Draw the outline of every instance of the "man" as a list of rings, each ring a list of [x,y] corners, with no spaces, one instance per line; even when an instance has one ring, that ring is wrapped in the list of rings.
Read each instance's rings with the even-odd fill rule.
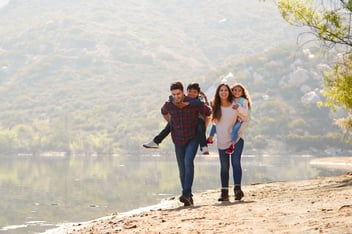
[[[200,89],[199,83],[191,82],[187,87],[187,96],[195,100],[190,101],[190,105],[201,105],[203,101],[205,104],[209,106],[206,95]],[[205,155],[209,155],[209,152],[207,144],[206,133],[206,127],[211,119],[209,117],[205,118],[206,117],[202,114],[199,115],[198,128],[198,135],[200,142],[200,151]],[[168,136],[171,131],[169,122],[163,129],[162,129],[160,133],[153,138],[152,140],[147,143],[142,144],[143,147],[148,148],[159,148],[159,144]],[[173,98],[172,99],[172,95],[169,96],[169,101],[172,102]]]
[[[200,105],[189,105],[192,100],[192,98],[185,96],[183,84],[180,82],[175,82],[171,84],[170,89],[172,97],[172,102],[167,102],[161,107],[161,112],[166,121],[170,123],[172,140],[175,146],[175,150],[182,190],[182,194],[179,199],[186,206],[193,205],[192,191],[192,187],[194,176],[194,159],[198,149],[199,139],[197,136],[197,126],[199,113],[203,113],[206,117],[211,115],[211,108],[204,104]]]

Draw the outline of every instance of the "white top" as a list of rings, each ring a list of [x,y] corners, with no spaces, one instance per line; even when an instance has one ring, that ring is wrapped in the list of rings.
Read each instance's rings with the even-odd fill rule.
[[[221,106],[221,110],[222,114],[220,121],[216,121],[216,126],[217,146],[218,148],[223,150],[229,148],[230,144],[231,146],[232,130],[233,126],[237,119],[238,115],[238,111],[232,108],[232,104],[231,106],[225,107]]]

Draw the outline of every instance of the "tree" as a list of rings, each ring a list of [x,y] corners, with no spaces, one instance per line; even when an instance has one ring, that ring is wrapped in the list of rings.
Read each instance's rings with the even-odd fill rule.
[[[337,120],[337,124],[348,134],[351,136],[352,130],[352,37],[351,33],[352,7],[352,0],[323,0],[319,1],[311,0],[278,0],[277,4],[282,17],[289,23],[295,26],[302,27],[308,27],[313,36],[325,45],[329,46],[338,46],[343,52],[338,59],[332,70],[325,73],[325,82],[323,88],[323,94],[326,100],[319,105],[330,107],[334,111],[339,107],[344,108],[347,112],[346,117]]]

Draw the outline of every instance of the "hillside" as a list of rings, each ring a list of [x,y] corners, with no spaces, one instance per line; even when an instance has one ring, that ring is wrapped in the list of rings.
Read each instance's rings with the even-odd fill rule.
[[[306,108],[304,114],[295,110],[297,101],[303,95],[297,93],[297,86],[285,85],[277,86],[279,82],[301,67],[290,66],[301,55],[295,46],[298,31],[282,20],[272,2],[229,0],[216,1],[176,0],[167,1],[155,0],[144,1],[128,0],[119,3],[115,1],[73,1],[35,0],[31,1],[11,0],[0,8],[0,75],[0,153],[36,153],[46,151],[62,151],[76,153],[113,153],[135,150],[161,128],[164,123],[160,115],[160,107],[168,94],[169,83],[179,79],[186,83],[197,80],[210,94],[213,87],[229,72],[235,74],[236,78],[248,86],[257,107],[253,112],[255,126],[274,126],[278,122],[282,131],[260,130],[256,127],[249,130],[248,134],[252,141],[250,148],[264,143],[263,150],[270,144],[254,136],[275,142],[287,137],[296,125],[301,126],[301,121],[295,124],[291,121],[302,118],[310,129],[302,129],[291,136],[294,141],[302,134],[312,136],[314,142],[321,142],[315,138],[332,132],[336,140],[340,131],[332,124],[333,116],[320,118],[329,114],[329,110],[319,110],[314,106]],[[312,90],[321,86],[318,74],[300,83],[299,88],[306,82],[313,82],[308,88]],[[301,64],[310,75],[321,61],[317,59],[307,64]],[[261,102],[262,95],[269,95],[279,109],[268,111],[265,105],[272,106],[273,102]],[[170,140],[164,146],[170,148]],[[294,125],[290,129],[282,126]]]

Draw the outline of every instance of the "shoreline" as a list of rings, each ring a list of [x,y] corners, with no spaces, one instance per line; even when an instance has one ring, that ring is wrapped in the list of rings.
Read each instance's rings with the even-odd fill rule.
[[[346,170],[352,170],[352,156],[348,157],[349,156],[342,156],[340,157],[321,157],[313,159],[310,162],[310,164],[315,166],[327,168],[341,169]]]
[[[155,205],[133,210],[116,215],[108,216],[85,222],[63,224],[57,228],[46,230],[45,234],[71,233],[75,234],[88,233],[92,234],[109,233],[231,233],[342,233],[352,233],[352,180],[352,157],[347,157],[348,173],[340,176],[328,177],[322,177],[308,180],[262,183],[243,186],[245,196],[241,202],[234,201],[232,189],[230,192],[230,202],[221,203],[217,201],[219,190],[212,190],[200,193],[194,195],[195,206],[185,208],[176,198],[162,201]],[[322,158],[321,163],[326,162],[325,166],[331,166],[331,162],[334,162],[334,158]],[[335,161],[342,161],[339,156]]]

